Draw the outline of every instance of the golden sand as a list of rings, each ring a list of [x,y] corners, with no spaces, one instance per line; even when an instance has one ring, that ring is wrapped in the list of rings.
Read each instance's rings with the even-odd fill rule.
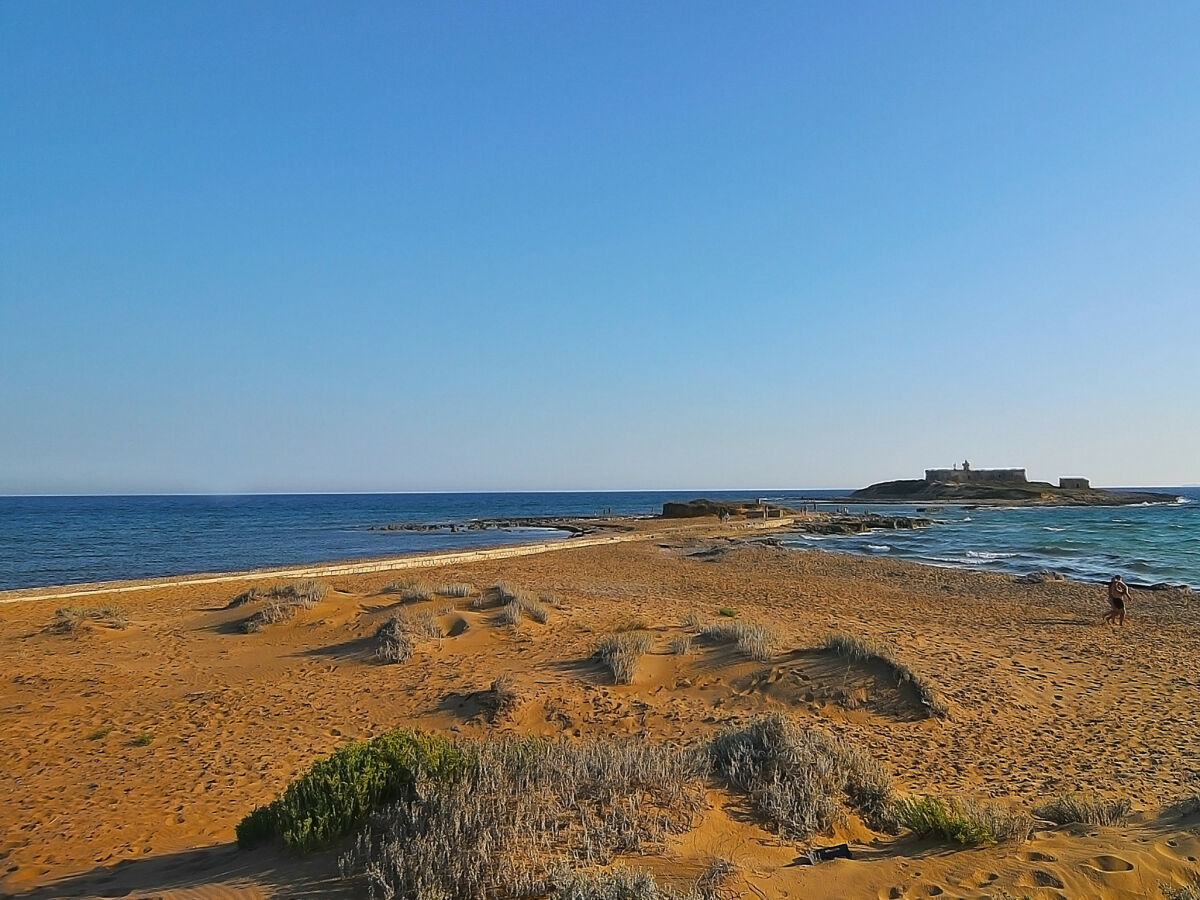
[[[1200,601],[1136,591],[1127,628],[1105,627],[1103,589],[1069,582],[1024,586],[1003,575],[930,568],[904,562],[729,544],[713,522],[643,540],[413,572],[430,584],[463,581],[482,587],[500,579],[562,599],[544,626],[527,618],[516,629],[495,624],[495,610],[472,610],[465,598],[404,604],[410,611],[428,609],[459,636],[421,642],[408,663],[381,666],[371,658],[369,637],[402,601],[379,588],[405,573],[351,574],[324,579],[330,591],[315,607],[252,635],[238,629],[249,610],[225,606],[250,581],[165,586],[103,596],[129,613],[125,629],[94,623],[69,636],[47,630],[60,600],[0,604],[0,644],[5,662],[0,689],[0,888],[18,897],[125,896],[188,898],[344,895],[332,853],[299,858],[268,850],[241,852],[232,844],[235,824],[314,761],[345,742],[401,725],[471,736],[510,732],[573,736],[640,735],[655,739],[698,739],[773,710],[844,736],[865,748],[893,774],[899,791],[1001,799],[1025,806],[1068,789],[1130,799],[1135,812],[1126,826],[1038,826],[1028,841],[971,849],[913,837],[872,834],[855,821],[813,843],[851,839],[856,858],[803,867],[795,862],[800,849],[712,799],[699,827],[653,855],[626,861],[672,879],[688,879],[715,852],[739,865],[739,891],[765,897],[1155,897],[1160,883],[1180,884],[1200,866],[1200,817],[1163,811],[1173,800],[1200,792]],[[831,629],[888,640],[950,702],[949,718],[931,718],[882,674],[820,650]],[[689,612],[714,622],[720,607],[736,607],[742,621],[769,623],[783,636],[782,651],[768,663],[754,662],[730,647],[699,646],[686,656],[668,652]],[[633,618],[649,622],[656,642],[631,685],[615,685],[589,658],[595,639]],[[512,672],[521,699],[513,714],[493,723],[484,713],[479,693],[501,672]]]

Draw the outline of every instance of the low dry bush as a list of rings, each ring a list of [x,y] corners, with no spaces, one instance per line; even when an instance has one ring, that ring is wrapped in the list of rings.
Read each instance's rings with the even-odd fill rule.
[[[592,656],[606,666],[612,674],[615,684],[632,684],[639,658],[650,650],[653,642],[652,637],[648,631],[638,630],[636,631],[623,631],[605,636],[596,645]]]
[[[770,826],[783,836],[801,840],[830,827],[843,804],[857,811],[870,827],[888,832],[895,828],[891,779],[877,762],[839,739],[817,730],[802,728],[787,717],[777,714],[762,719],[743,729],[723,732],[710,743],[709,754],[714,773],[735,789],[746,793]]]
[[[895,815],[900,824],[912,831],[919,837],[936,837],[959,844],[973,846],[1028,838],[1033,821],[1025,811],[995,803],[981,804],[965,799],[950,799],[934,796],[903,797],[895,802]]]
[[[1131,802],[1124,798],[1104,799],[1090,793],[1072,792],[1059,795],[1034,807],[1034,814],[1037,818],[1046,820],[1059,825],[1078,824],[1108,826],[1125,824],[1131,814]]]
[[[617,633],[636,631],[649,631],[652,626],[646,619],[639,617],[625,621],[613,630]]]
[[[1189,816],[1200,813],[1200,791],[1184,794],[1178,798],[1168,806],[1168,811],[1176,815],[1183,816]]]
[[[257,587],[251,587],[233,597],[226,606],[227,609],[234,608],[256,601],[260,598],[261,594]]]
[[[505,672],[493,680],[487,695],[487,705],[490,717],[494,721],[507,715],[517,706],[519,698],[514,679],[511,673]]]
[[[656,884],[652,878],[609,866],[620,856],[663,852],[669,838],[694,828],[707,794],[718,783],[747,793],[781,833],[803,835],[831,824],[839,804],[849,805],[871,821],[892,808],[890,784],[879,768],[842,742],[775,716],[706,743],[679,748],[639,739],[568,742],[529,737],[455,741],[410,731],[395,731],[346,746],[316,763],[271,803],[252,811],[237,827],[238,843],[245,848],[274,839],[297,851],[327,847],[357,828],[358,837],[341,859],[342,874],[356,881],[370,898],[428,898],[472,900],[519,897],[640,898],[647,900],[717,900],[734,869],[727,860],[712,860],[690,892],[680,893]],[[511,680],[502,675],[491,688],[496,695],[511,695]]]
[[[90,620],[115,628],[125,628],[129,621],[128,614],[120,607],[110,604],[93,607],[82,607],[71,605],[58,608],[49,627],[51,631],[62,634],[74,633]]]
[[[487,592],[492,595],[495,603],[502,604],[506,604],[516,599],[519,590],[509,582],[503,580],[493,584],[489,587]]]
[[[562,609],[565,604],[563,600],[559,594],[553,591],[541,592],[538,598],[543,605],[557,609]]]
[[[364,875],[368,897],[379,898],[405,897],[472,898],[540,895],[571,887],[571,876],[561,868],[563,859],[588,867],[609,865],[616,856],[661,848],[667,836],[690,830],[703,803],[706,781],[698,755],[646,742],[593,741],[573,744],[522,738],[459,745],[466,763],[461,778],[417,781],[410,797],[387,805],[364,827],[354,848],[343,857],[343,873]]]
[[[692,637],[689,635],[680,635],[671,640],[669,646],[671,653],[678,655],[686,655],[691,652],[692,646]]]
[[[504,605],[496,619],[496,623],[503,626],[516,626],[521,623],[523,616],[523,607],[517,602],[513,600]]]
[[[286,584],[275,584],[264,593],[267,598],[305,608],[313,608],[326,594],[328,589],[325,585],[314,580],[310,579],[298,583]]]
[[[439,596],[450,598],[464,598],[469,596],[473,590],[473,585],[461,582],[457,582],[440,585],[435,589],[435,593]]]
[[[824,649],[856,662],[881,664],[892,672],[900,684],[908,684],[915,690],[928,715],[943,718],[949,714],[949,707],[946,701],[932,684],[917,674],[899,659],[896,649],[888,643],[875,639],[834,632],[827,639]]]
[[[564,868],[552,874],[549,879],[553,889],[550,900],[684,900],[684,896],[660,886],[651,872],[618,866],[614,868],[591,871],[578,871]]]
[[[295,616],[301,606],[294,602],[283,600],[273,599],[252,615],[241,622],[241,630],[248,634],[255,633],[268,626],[289,620]]]
[[[385,663],[402,663],[411,658],[414,648],[413,638],[408,632],[407,622],[401,617],[393,616],[379,626],[374,635],[376,660]]]
[[[417,636],[438,639],[444,637],[444,632],[436,617],[430,610],[426,609],[415,614],[409,621],[409,630]]]
[[[699,630],[702,626],[702,619],[696,612],[690,612],[681,619],[682,627],[692,630]]]
[[[529,593],[520,591],[512,602],[518,605],[524,614],[539,624],[545,624],[549,617],[549,608]]]
[[[1169,883],[1160,883],[1159,888],[1165,900],[1200,900],[1200,870],[1192,875],[1188,881],[1182,885],[1177,886]]]
[[[428,601],[433,597],[433,590],[428,586],[423,584],[420,584],[403,589],[400,593],[401,601],[407,603],[415,603]]]
[[[701,630],[701,636],[715,642],[734,642],[738,648],[757,661],[768,661],[772,658],[779,643],[778,633],[766,626],[742,622],[718,622],[704,626]]]

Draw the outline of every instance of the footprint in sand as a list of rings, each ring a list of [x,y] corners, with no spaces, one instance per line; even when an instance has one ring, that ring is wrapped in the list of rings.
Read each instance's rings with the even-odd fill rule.
[[[1120,857],[1108,855],[1102,855],[1086,861],[1081,865],[1106,873],[1113,873],[1128,872],[1134,870],[1134,865],[1130,862]]]
[[[1038,869],[1030,872],[1032,880],[1037,887],[1050,888],[1065,888],[1064,882],[1052,873]]]

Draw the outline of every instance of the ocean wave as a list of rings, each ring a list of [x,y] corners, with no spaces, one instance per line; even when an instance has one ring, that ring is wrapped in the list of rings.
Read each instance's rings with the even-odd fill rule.
[[[1048,526],[1042,526],[1044,530],[1054,532],[1062,532],[1068,530],[1062,527]]]
[[[1015,552],[981,551],[967,550],[966,557],[972,559],[991,560],[1012,558],[1019,554]]]
[[[892,549],[890,545],[884,544],[873,544],[867,543],[866,548],[870,551],[876,553],[883,553],[888,552]]]

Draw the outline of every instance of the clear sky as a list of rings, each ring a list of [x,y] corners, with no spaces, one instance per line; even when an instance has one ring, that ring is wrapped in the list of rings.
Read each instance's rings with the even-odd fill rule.
[[[625,3],[69,2],[6,0],[0,4],[0,492],[851,487],[969,458],[976,465],[1028,465],[1032,477],[1084,474],[1105,485],[1200,482],[1200,3]]]

